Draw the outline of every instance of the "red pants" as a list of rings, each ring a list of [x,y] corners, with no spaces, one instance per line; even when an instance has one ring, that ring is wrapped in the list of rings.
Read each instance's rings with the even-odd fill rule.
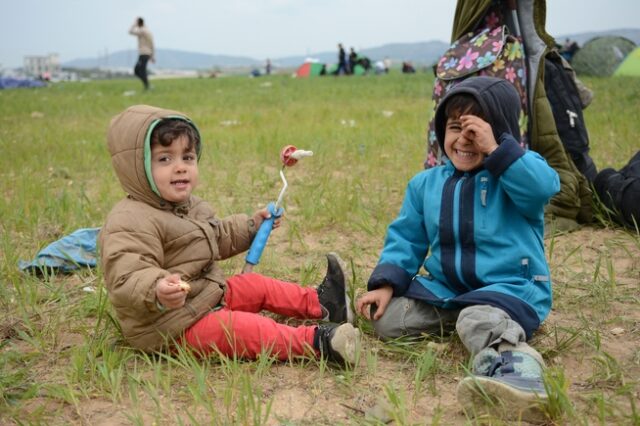
[[[257,314],[264,309],[274,313],[300,319],[318,319],[322,317],[321,309],[316,290],[252,273],[232,276],[228,279],[223,308],[209,313],[185,331],[183,342],[203,355],[216,351],[227,356],[237,356],[241,358],[254,359],[262,352],[275,356],[281,360],[287,360],[290,355],[301,355],[313,353],[313,340],[317,325],[293,327],[278,323],[274,319]]]

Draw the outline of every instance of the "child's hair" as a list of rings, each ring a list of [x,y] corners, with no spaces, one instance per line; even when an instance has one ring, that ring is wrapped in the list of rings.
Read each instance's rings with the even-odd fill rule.
[[[462,115],[474,115],[486,121],[487,118],[481,106],[475,97],[466,93],[461,93],[453,96],[448,100],[445,106],[445,116],[448,118],[458,118]]]
[[[181,136],[186,136],[189,142],[188,145],[188,149],[191,149],[195,147],[196,152],[199,152],[200,144],[200,140],[198,132],[192,125],[185,121],[180,119],[164,119],[154,129],[151,136],[151,146],[158,144],[166,147],[171,145],[172,142]]]

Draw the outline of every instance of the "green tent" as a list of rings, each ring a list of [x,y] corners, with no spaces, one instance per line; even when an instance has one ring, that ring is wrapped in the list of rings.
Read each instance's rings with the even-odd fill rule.
[[[636,47],[624,60],[618,67],[614,73],[614,76],[633,76],[640,77],[640,47]]]
[[[310,62],[304,62],[296,71],[296,77],[303,77],[318,76],[322,75],[324,68],[325,70],[325,65],[320,63]]]
[[[594,38],[586,42],[583,47],[576,52],[571,61],[571,65],[578,75],[598,76],[602,77],[611,76],[629,53],[633,51],[636,46],[634,42],[626,38],[617,36],[606,36]]]

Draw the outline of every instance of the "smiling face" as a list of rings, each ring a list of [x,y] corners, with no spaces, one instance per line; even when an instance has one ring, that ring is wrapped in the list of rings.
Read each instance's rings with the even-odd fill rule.
[[[175,139],[170,145],[166,146],[158,144],[152,144],[151,149],[151,166],[152,176],[156,186],[162,198],[170,202],[177,203],[181,203],[187,201],[198,183],[198,175],[197,156],[195,148],[195,144],[191,143],[187,135],[182,134]]]
[[[451,161],[456,169],[465,172],[471,171],[481,166],[484,162],[485,154],[479,151],[472,138],[463,136],[462,125],[459,117],[453,118],[447,118],[445,130],[444,150],[447,156]]]

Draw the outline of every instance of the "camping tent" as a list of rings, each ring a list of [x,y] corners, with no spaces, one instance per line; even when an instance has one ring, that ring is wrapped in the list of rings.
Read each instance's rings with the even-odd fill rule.
[[[317,76],[322,75],[325,65],[321,63],[313,62],[305,62],[297,69],[296,73],[296,77],[302,77]]]
[[[636,47],[624,60],[619,66],[616,70],[614,74],[616,76],[640,76],[640,47]]]
[[[616,36],[603,36],[594,38],[585,43],[583,47],[574,54],[571,64],[577,74],[581,75],[600,76],[611,76],[625,58],[635,47],[635,43],[627,38]]]

